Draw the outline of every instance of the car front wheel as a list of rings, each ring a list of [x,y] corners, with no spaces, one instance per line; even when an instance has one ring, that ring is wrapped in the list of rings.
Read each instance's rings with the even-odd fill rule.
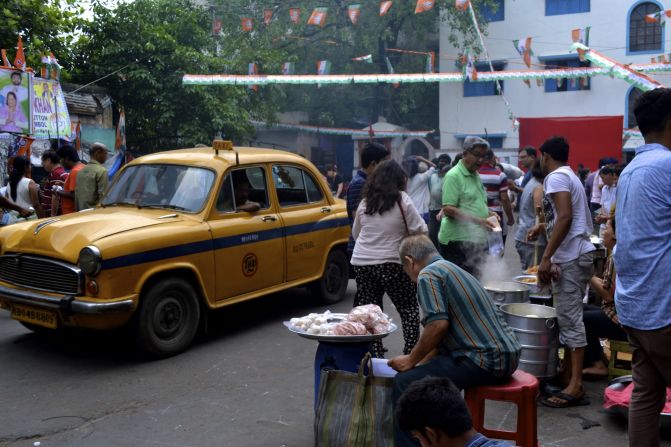
[[[141,299],[135,322],[135,340],[140,350],[151,357],[158,358],[163,358],[178,354],[188,348],[198,329],[200,318],[200,309],[197,294],[189,283],[180,278],[165,278],[153,285]]]
[[[312,287],[313,294],[319,297],[320,300],[327,304],[333,304],[342,300],[345,296],[349,278],[349,265],[348,260],[344,252],[340,250],[334,250],[329,253],[323,273],[322,278],[315,282]]]

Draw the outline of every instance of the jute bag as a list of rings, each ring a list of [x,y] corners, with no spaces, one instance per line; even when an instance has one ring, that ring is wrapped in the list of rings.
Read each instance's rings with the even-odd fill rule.
[[[334,370],[324,370],[322,373],[315,419],[315,445],[319,447],[393,447],[392,378],[372,377],[371,355],[367,354],[362,361],[358,373]],[[364,369],[369,364],[369,376],[364,375]]]

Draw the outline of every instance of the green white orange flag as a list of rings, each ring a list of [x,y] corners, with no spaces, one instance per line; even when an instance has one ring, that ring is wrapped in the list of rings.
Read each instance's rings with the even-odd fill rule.
[[[573,29],[571,34],[572,36],[572,41],[575,43],[580,43],[586,46],[589,46],[589,36],[591,27],[587,26],[589,27],[583,28]]]
[[[282,67],[282,75],[293,75],[295,72],[295,66],[294,62],[285,62]]]
[[[528,37],[523,40],[514,40],[513,43],[516,49],[522,58],[526,65],[529,69],[531,66],[531,55],[533,54],[531,48],[531,44],[532,38]]]
[[[663,11],[656,12],[658,13],[649,14],[645,16],[645,22],[650,23],[661,23],[665,22],[666,18],[667,18],[671,17],[671,9]]]
[[[297,25],[300,21],[301,12],[300,8],[290,8],[289,10],[289,14],[291,22]]]
[[[471,51],[469,50],[463,58],[462,61],[467,79],[473,81],[477,80],[478,75],[475,64],[475,61]]]
[[[247,32],[251,32],[253,29],[253,19],[248,17],[243,17],[241,20],[242,31]]]
[[[317,26],[323,27],[326,23],[327,14],[329,9],[325,7],[320,7],[314,9],[311,15],[308,20],[307,24]]]
[[[358,21],[361,13],[361,5],[359,4],[353,4],[348,6],[347,10],[347,14],[352,24],[357,24]]]
[[[435,52],[432,51],[427,53],[426,68],[426,72],[429,73],[434,73],[435,71]]]
[[[320,75],[327,75],[330,73],[331,67],[331,62],[326,60],[321,60],[317,62],[317,74]]]
[[[458,10],[464,11],[468,9],[470,5],[470,0],[455,0],[455,5]]]
[[[385,61],[389,74],[395,74],[395,71],[388,57],[385,56]],[[392,84],[394,88],[398,88],[400,85],[400,83],[394,83]]]
[[[14,61],[14,67],[23,70],[27,69],[26,68],[26,61],[24,53],[22,39],[19,35],[17,47],[17,52]]]
[[[434,9],[433,8],[435,4],[435,0],[417,0],[415,12],[415,14],[417,14],[429,11],[429,10]]]
[[[391,1],[381,1],[379,11],[379,15],[382,16],[386,15],[389,11],[392,6],[393,2]]]
[[[352,61],[356,61],[370,63],[372,64],[373,63],[372,54],[368,54],[363,56],[352,58]]]
[[[257,75],[258,73],[257,64],[255,63],[249,63],[248,68],[248,75]],[[256,92],[258,91],[258,85],[249,85],[248,88]]]
[[[263,15],[264,19],[264,23],[265,25],[269,25],[271,23],[273,15],[273,10],[271,9],[264,9]]]

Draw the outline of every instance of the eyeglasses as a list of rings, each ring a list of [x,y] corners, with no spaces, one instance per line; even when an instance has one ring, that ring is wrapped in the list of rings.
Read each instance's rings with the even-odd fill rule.
[[[468,154],[469,153],[477,159],[475,160],[484,160],[486,155],[487,154],[478,154],[476,153],[472,150],[467,150]]]

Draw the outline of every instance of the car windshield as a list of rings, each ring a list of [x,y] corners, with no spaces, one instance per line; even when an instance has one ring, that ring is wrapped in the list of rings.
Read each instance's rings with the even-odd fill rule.
[[[207,169],[180,165],[156,164],[144,164],[127,167],[116,179],[101,202],[101,206],[109,206],[126,204],[139,207],[158,208],[163,208],[188,212],[199,212],[203,207],[210,193],[215,176],[214,172]]]

